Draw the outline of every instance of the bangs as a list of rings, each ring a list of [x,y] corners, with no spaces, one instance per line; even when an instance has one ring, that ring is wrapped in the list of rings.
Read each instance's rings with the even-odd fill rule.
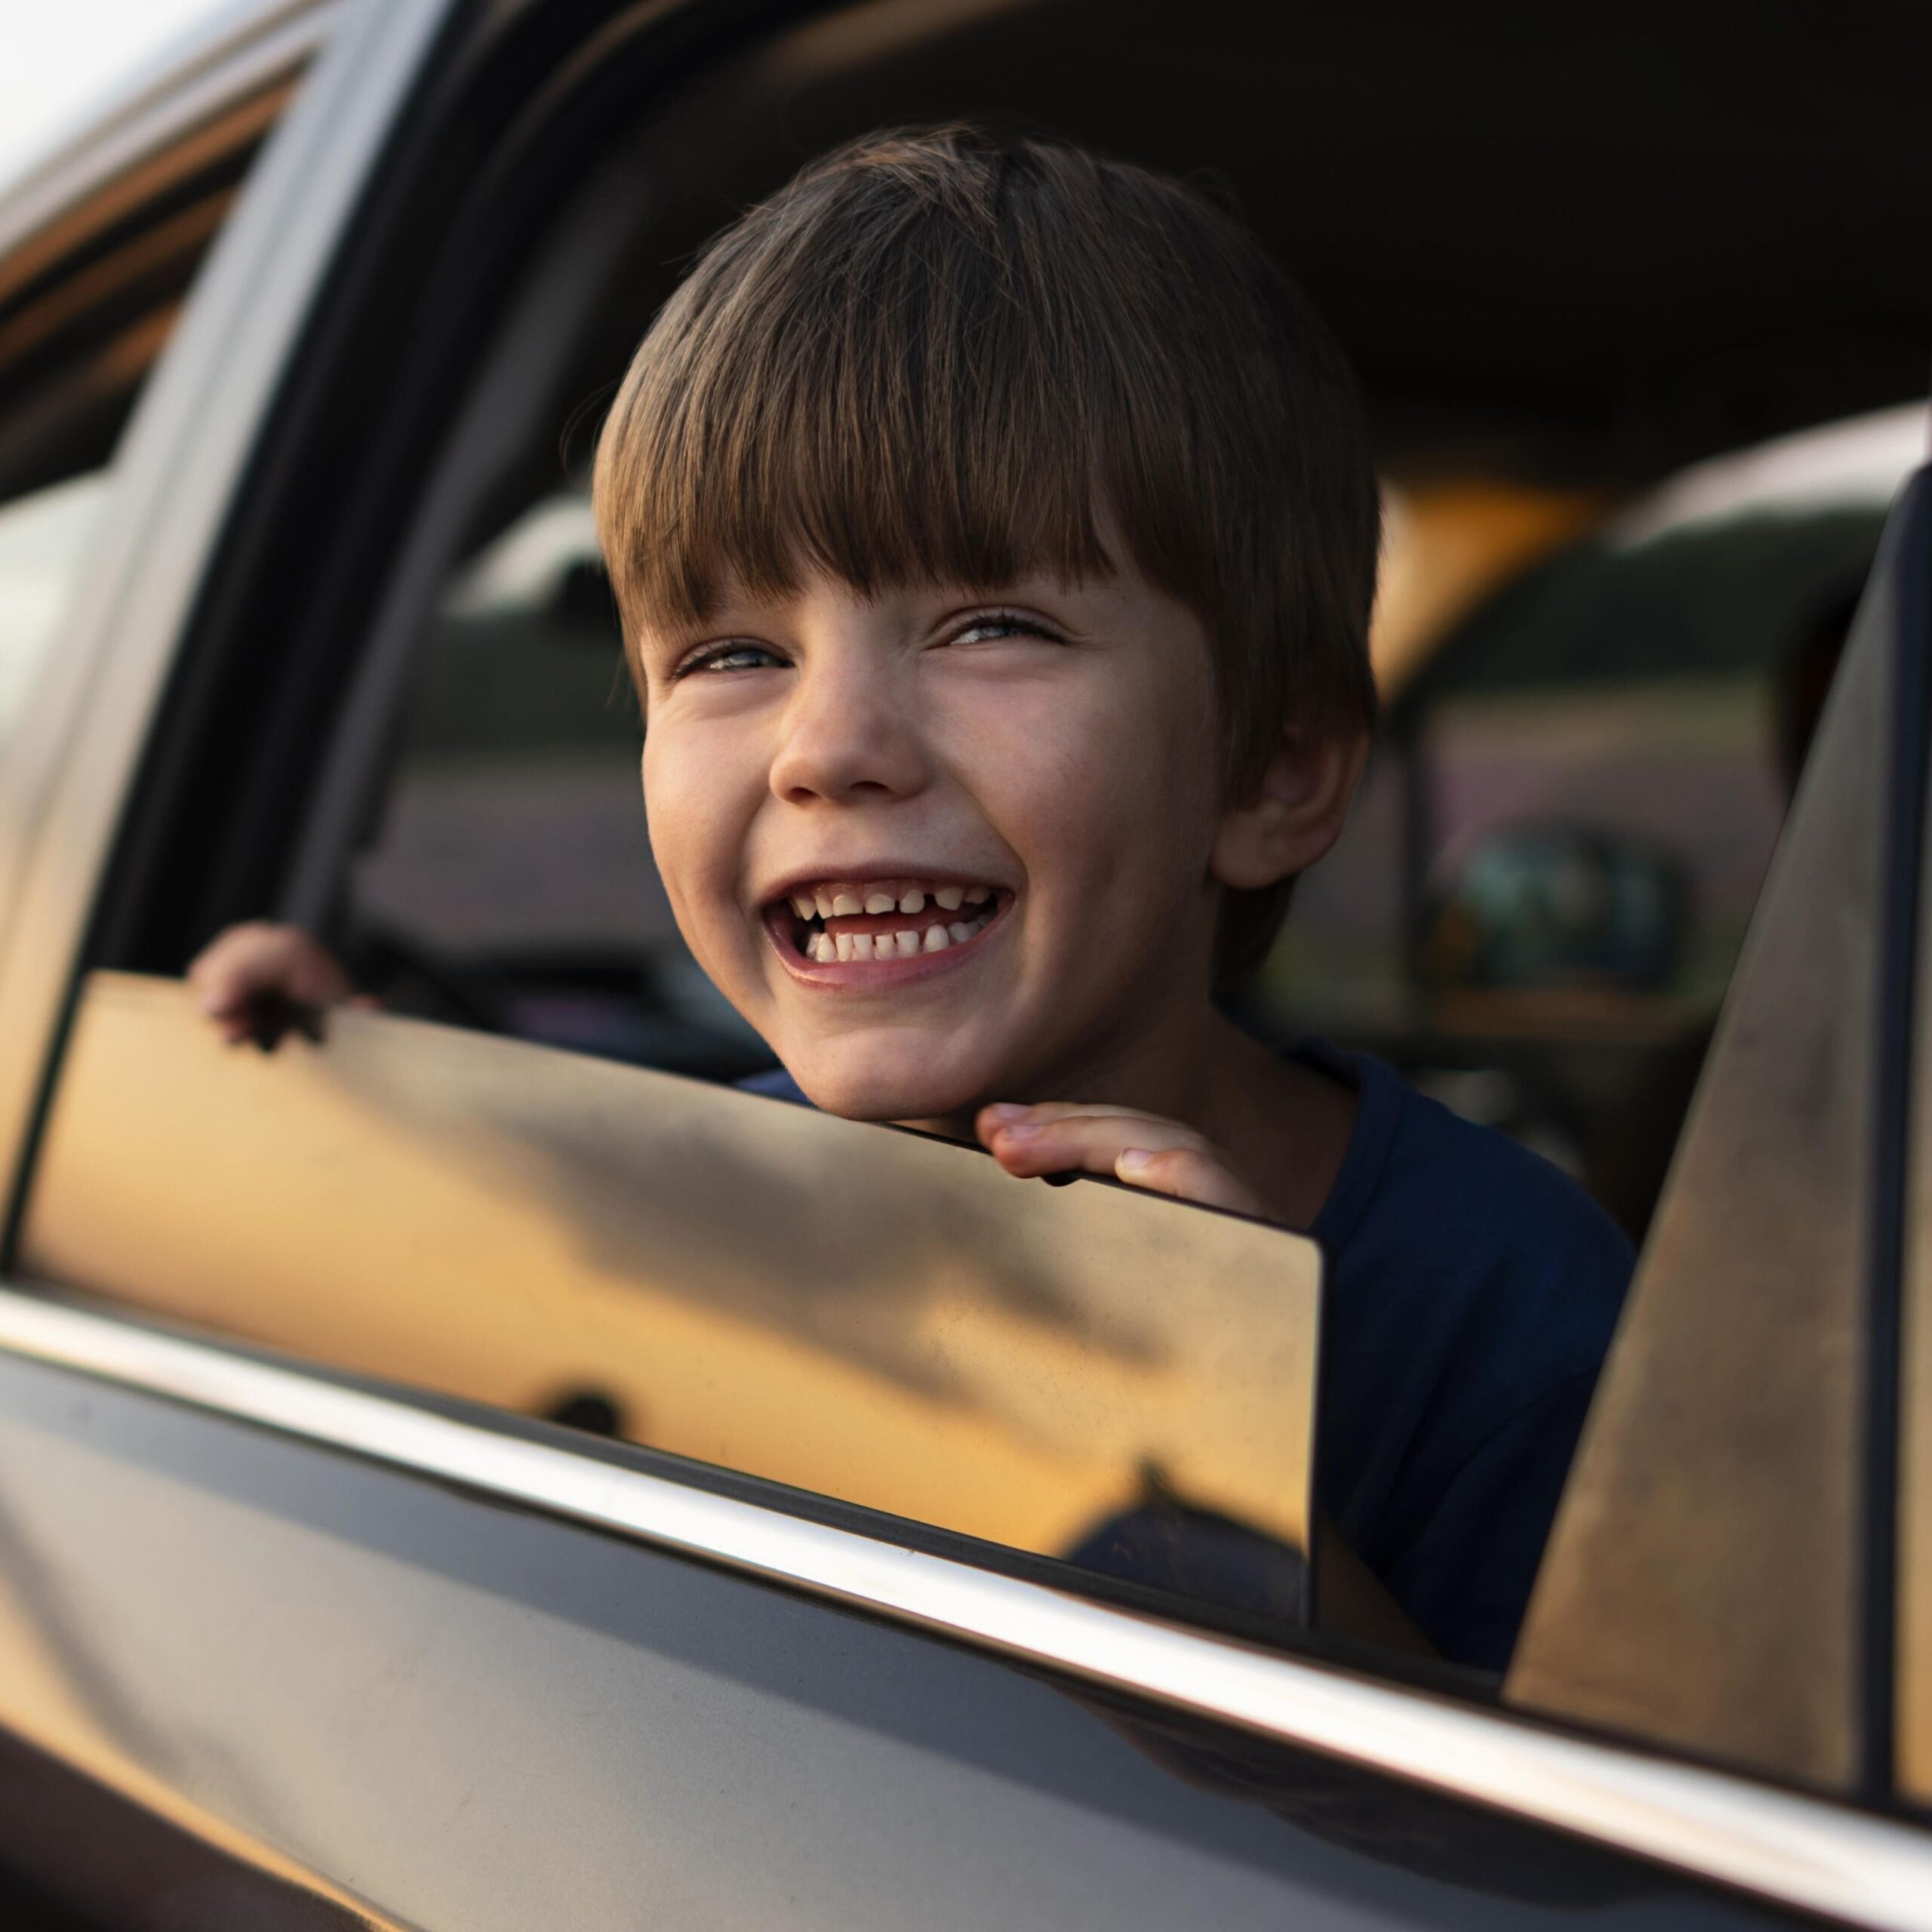
[[[835,238],[808,204],[772,234],[734,229],[708,254],[647,338],[599,447],[598,513],[621,608],[642,620],[682,626],[703,620],[728,583],[761,597],[795,592],[804,571],[826,574],[864,595],[916,583],[992,587],[1038,571],[1075,581],[1113,567],[1100,531],[1128,414],[1086,303],[1047,263],[993,193],[914,195],[881,164],[876,208],[841,206]]]

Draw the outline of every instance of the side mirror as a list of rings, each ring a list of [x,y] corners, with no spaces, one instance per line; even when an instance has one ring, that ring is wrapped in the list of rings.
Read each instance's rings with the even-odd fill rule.
[[[1669,984],[1681,964],[1689,926],[1690,888],[1687,868],[1667,849],[1620,832],[1534,821],[1494,832],[1472,848],[1427,922],[1422,955],[1424,973],[1438,987],[1522,989],[1578,986],[1654,992]]]

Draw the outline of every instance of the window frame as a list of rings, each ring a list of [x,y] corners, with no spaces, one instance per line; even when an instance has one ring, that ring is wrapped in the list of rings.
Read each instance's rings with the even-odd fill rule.
[[[11,757],[0,766],[0,1167],[17,1191],[53,1051],[141,746],[146,742],[208,555],[242,485],[255,435],[383,143],[454,0],[395,0],[395,4],[314,11],[309,26],[329,31],[302,86],[275,128],[198,278],[187,309],[115,454],[115,485],[96,540],[96,561],[69,611]],[[84,156],[54,167],[20,205],[52,207],[90,178]],[[275,57],[311,47],[306,26]],[[258,80],[245,43],[242,77]],[[153,126],[170,126],[168,109],[157,104]]]
[[[1879,1553],[1868,1622],[1868,1641],[1881,1650],[1891,1675],[1873,1684],[1875,1749],[1903,1807],[1932,1811],[1932,502],[1921,502],[1921,540],[1900,586],[1900,618],[1909,688],[1900,708],[1900,736],[1911,734],[1912,764],[1894,778],[1901,811],[1910,810],[1916,841],[1900,840],[1894,883],[1904,897],[1915,956],[1903,940],[1894,948],[1888,1032],[1892,1061],[1887,1103],[1901,1151],[1881,1209],[1880,1231],[1893,1245],[1894,1272],[1874,1291],[1874,1318],[1888,1324],[1898,1343],[1875,1380],[1871,1521]],[[1932,498],[1932,484],[1921,472],[1921,495]]]

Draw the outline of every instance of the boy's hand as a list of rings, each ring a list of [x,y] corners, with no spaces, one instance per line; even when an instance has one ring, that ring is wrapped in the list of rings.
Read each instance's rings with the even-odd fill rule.
[[[982,1109],[975,1123],[980,1138],[1007,1171],[1020,1177],[1044,1177],[1072,1171],[1114,1176],[1125,1183],[1195,1203],[1272,1219],[1258,1195],[1231,1170],[1223,1155],[1195,1131],[1180,1123],[1121,1106],[1049,1102],[1030,1106],[1001,1103]]]
[[[312,936],[296,927],[257,921],[231,927],[219,935],[189,965],[186,980],[223,1039],[232,1044],[257,1035],[263,1011],[278,1002],[300,1009],[321,1009],[358,999],[352,982],[333,956]]]

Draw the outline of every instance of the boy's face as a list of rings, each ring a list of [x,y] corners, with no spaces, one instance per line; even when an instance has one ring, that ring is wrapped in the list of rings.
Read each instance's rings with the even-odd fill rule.
[[[1208,869],[1219,815],[1212,663],[1200,621],[1133,574],[1069,586],[1048,577],[1015,583],[995,597],[945,589],[894,590],[872,601],[820,577],[781,603],[731,595],[700,631],[640,636],[649,708],[643,775],[653,846],[681,928],[700,964],[821,1108],[863,1119],[943,1119],[992,1100],[1084,1097],[1123,1054],[1208,998],[1217,894]]]

